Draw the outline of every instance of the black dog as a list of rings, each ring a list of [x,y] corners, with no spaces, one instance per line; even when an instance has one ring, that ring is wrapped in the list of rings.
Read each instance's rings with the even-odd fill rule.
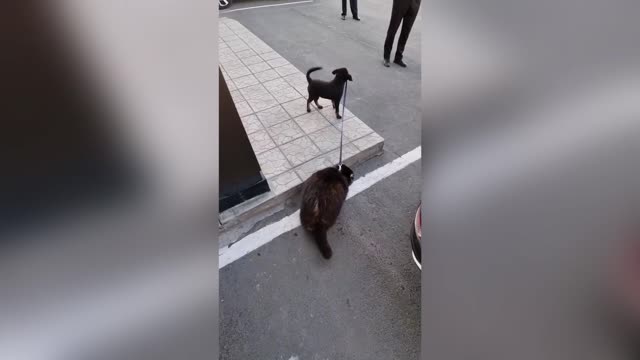
[[[308,89],[309,96],[307,100],[307,112],[311,111],[309,105],[313,100],[319,109],[324,108],[318,104],[318,100],[320,97],[331,100],[333,107],[335,110],[337,119],[341,119],[339,112],[339,107],[343,94],[344,88],[346,81],[354,81],[346,68],[341,68],[337,69],[332,72],[335,76],[333,80],[329,82],[318,80],[314,80],[310,78],[310,74],[313,72],[321,69],[321,67],[313,67],[307,71],[306,77],[309,84]]]

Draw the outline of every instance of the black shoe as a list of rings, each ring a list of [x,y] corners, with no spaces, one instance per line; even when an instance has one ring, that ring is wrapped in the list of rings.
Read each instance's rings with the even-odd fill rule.
[[[396,59],[395,58],[394,63],[404,68],[408,67],[407,66],[401,59]]]
[[[346,20],[346,14],[341,14],[341,18],[342,20]]]
[[[390,67],[390,64],[389,59],[384,59],[383,64],[385,67]]]
[[[358,21],[362,20],[357,16],[353,16],[353,19]]]

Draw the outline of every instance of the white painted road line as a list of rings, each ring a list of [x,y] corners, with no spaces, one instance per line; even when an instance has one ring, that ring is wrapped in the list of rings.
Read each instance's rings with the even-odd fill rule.
[[[282,3],[276,4],[264,5],[249,7],[235,9],[222,11],[218,13],[223,14],[234,12],[248,10],[262,8],[281,6],[287,5],[291,5],[305,3],[311,3],[314,1],[312,0],[306,0],[304,1],[299,1]]]
[[[268,225],[250,234],[233,244],[232,246],[221,249],[219,253],[219,267],[220,269],[248,254],[271,241],[277,237],[300,226],[299,210],[274,223]],[[378,182],[403,169],[421,158],[421,147],[417,147],[404,155],[356,180],[350,187],[347,200],[372,186]]]

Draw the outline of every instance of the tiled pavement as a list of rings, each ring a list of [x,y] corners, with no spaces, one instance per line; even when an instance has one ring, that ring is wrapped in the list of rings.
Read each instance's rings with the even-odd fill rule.
[[[310,113],[306,113],[306,99],[307,83],[305,74],[295,67],[237,21],[221,17],[219,24],[219,58],[221,69],[262,170],[270,185],[272,192],[250,200],[222,213],[220,219],[223,224],[239,221],[241,216],[285,199],[312,173],[322,168],[337,164],[339,157],[340,131],[341,122],[336,117],[330,102],[324,98],[319,101],[324,108],[320,110],[313,106]],[[345,164],[354,165],[381,153],[384,140],[346,108],[344,118],[343,160]],[[332,75],[316,73],[317,77]]]

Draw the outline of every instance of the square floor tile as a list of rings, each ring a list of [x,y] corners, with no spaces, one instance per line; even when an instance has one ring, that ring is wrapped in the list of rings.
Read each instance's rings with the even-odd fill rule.
[[[279,147],[285,156],[291,163],[294,167],[322,154],[319,150],[308,137],[303,137],[296,140],[290,142]]]
[[[243,66],[227,71],[227,72],[229,79],[234,79],[245,76],[250,75],[251,75],[251,72],[247,67]]]
[[[280,104],[286,103],[290,101],[301,97],[300,93],[293,88],[294,87],[288,87],[286,88],[280,89],[273,91],[271,91],[272,95],[277,99]]]
[[[253,34],[249,31],[241,31],[240,33],[236,33],[241,39],[248,43],[250,41],[254,41],[259,38]]]
[[[271,68],[266,62],[262,61],[261,62],[253,64],[247,66],[250,70],[254,74],[266,71],[267,70],[271,69]]]
[[[263,83],[263,84],[266,89],[270,91],[274,91],[284,89],[290,87],[290,85],[283,79],[279,77],[277,78]]]
[[[290,64],[288,61],[281,57],[280,57],[269,60],[267,60],[267,63],[269,63],[269,65],[275,68],[276,67],[284,66]]]
[[[247,50],[242,50],[235,53],[233,54],[239,59],[246,59],[255,56],[259,55],[255,53],[256,52],[250,49],[245,49]]]
[[[245,116],[250,114],[254,112],[253,110],[248,103],[249,102],[243,101],[245,102],[235,103],[236,108],[240,117]]]
[[[360,138],[373,132],[373,130],[360,120],[354,117],[350,119],[344,120],[344,135],[351,140],[355,140]],[[339,125],[337,127],[339,130]]]
[[[296,117],[307,113],[306,108],[306,104],[307,102],[305,97],[291,101],[282,104],[283,107],[291,117]],[[312,104],[310,107],[313,111],[317,111],[315,107]]]
[[[283,154],[279,148],[275,148],[273,149],[256,155],[257,158],[264,176],[267,178],[272,178],[292,168],[291,164]]]
[[[249,30],[244,27],[240,28],[233,29],[234,33],[235,33],[239,36],[243,35],[244,34],[251,34]]]
[[[233,61],[231,62],[227,62],[223,64],[221,64],[222,68],[226,71],[228,71],[239,68],[243,67],[245,65],[240,61]]]
[[[268,70],[256,73],[255,76],[260,82],[266,82],[274,79],[279,78],[279,74],[274,70],[270,69]]]
[[[250,39],[252,39],[254,35],[247,29],[245,28],[238,28],[240,29],[235,29],[233,30],[235,34],[239,36],[240,38],[244,40],[245,38]]]
[[[310,134],[331,125],[321,114],[316,111],[311,112],[294,118],[296,122],[303,130],[306,134]]]
[[[273,68],[282,76],[284,76],[292,74],[299,73],[299,70],[292,65],[288,64],[290,65],[286,65]]]
[[[258,52],[264,49],[269,48],[268,45],[261,40],[257,38],[249,38],[247,41],[247,45]]]
[[[238,89],[241,89],[250,86],[255,85],[260,83],[258,79],[253,75],[245,75],[247,76],[240,77],[233,80],[232,80],[235,85]]]
[[[261,122],[265,127],[270,127],[283,122],[291,119],[288,113],[280,106],[275,106],[269,109],[255,113]]]
[[[280,194],[302,183],[302,182],[298,175],[292,169],[283,173],[272,178],[268,179],[269,184],[272,191],[277,194]]]
[[[234,46],[246,45],[246,43],[236,36],[235,40],[225,41],[229,47],[233,49]],[[233,50],[236,52],[238,51]]]
[[[221,49],[219,55],[219,63],[223,65],[227,64],[240,62],[240,61],[234,53],[229,54],[221,53],[225,50],[231,50],[229,49]]]
[[[226,43],[221,43],[227,46],[226,47],[221,49],[219,47],[219,56],[226,55],[224,56],[233,55],[235,56],[235,54],[232,49],[230,49]],[[221,45],[220,43],[219,46]]]
[[[242,96],[238,90],[233,90],[235,91],[230,91],[230,94],[235,104],[236,103],[237,103],[245,101],[245,100]]]
[[[355,145],[351,143],[343,144],[343,162],[344,162],[360,152]],[[339,149],[335,149],[328,153],[327,157],[332,165],[337,165],[339,161]]]
[[[252,57],[257,56],[257,55],[254,51],[250,49],[246,49],[235,53],[238,59],[244,59]]]
[[[308,83],[305,75],[299,72],[298,73],[294,73],[287,75],[283,77],[291,86],[296,87],[304,86],[306,88],[308,85]]]
[[[274,51],[270,51],[272,52],[267,52],[259,55],[266,61],[272,60],[275,59],[282,58],[279,54]]]
[[[253,46],[252,49],[259,54],[267,53],[273,51],[271,50],[273,49],[266,45],[262,45],[264,46]]]
[[[289,120],[284,122],[277,124],[267,128],[267,130],[271,137],[278,146],[282,145],[291,141],[299,138],[305,135],[303,131],[299,127],[293,120]]]
[[[235,41],[240,39],[236,34],[232,33],[230,34],[220,34],[220,36],[223,40],[224,41],[228,43],[229,42]]]
[[[306,181],[312,174],[319,170],[332,166],[337,164],[331,162],[328,156],[324,155],[315,158],[309,161],[298,166],[294,169],[302,181]]]
[[[280,104],[278,102],[275,98],[271,97],[270,98],[254,100],[248,101],[250,106],[255,111],[253,112],[257,112],[271,108]]]
[[[242,61],[246,66],[263,62],[262,58],[256,55],[257,56],[253,56],[241,59]]]
[[[335,111],[329,101],[329,106],[325,106],[320,112],[333,124],[339,124],[340,120],[336,118]],[[345,107],[343,110],[342,102],[339,107],[339,112],[345,121],[356,116]],[[342,113],[344,109],[344,114]]]
[[[384,140],[381,136],[374,132],[361,138],[354,141],[353,142],[354,145],[361,151],[363,151],[379,143],[384,141]]]
[[[227,44],[231,50],[232,49],[235,53],[237,53],[244,50],[250,49],[248,45],[241,40],[237,40],[235,41],[227,42]]]
[[[255,114],[253,114],[242,117],[241,120],[244,126],[246,133],[249,134],[253,133],[260,130],[264,130],[263,126]]]
[[[331,150],[338,148],[340,144],[340,132],[334,126],[329,126],[317,131],[310,134],[309,137],[323,153],[329,152]],[[343,142],[349,141],[347,139],[343,139]]]
[[[249,139],[251,143],[254,153],[258,154],[272,149],[276,146],[275,144],[269,135],[266,130],[259,130],[248,135]]]
[[[262,84],[253,84],[255,85],[248,86],[240,89],[240,91],[244,97],[247,101],[263,99],[267,99],[272,96]]]
[[[294,86],[295,89],[299,92],[306,97],[308,96],[308,84],[304,84],[306,85],[302,85]]]

